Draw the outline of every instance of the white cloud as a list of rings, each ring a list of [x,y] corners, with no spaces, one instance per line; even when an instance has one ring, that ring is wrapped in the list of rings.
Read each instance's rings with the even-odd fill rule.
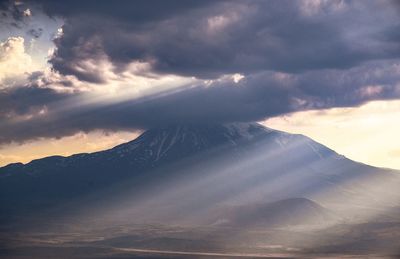
[[[31,56],[26,53],[24,43],[24,38],[20,37],[9,37],[8,39],[0,43],[0,88],[12,86],[19,83],[25,79],[28,73],[32,72],[32,60]]]
[[[29,8],[23,11],[23,15],[28,17],[32,15],[31,11]]]
[[[237,73],[235,73],[232,77],[233,81],[236,83],[237,83],[244,78],[245,78],[245,76],[241,74]]]
[[[219,15],[207,19],[208,27],[209,32],[214,33],[216,33],[222,30],[226,27],[230,25],[233,21],[234,20],[229,17],[221,15]]]

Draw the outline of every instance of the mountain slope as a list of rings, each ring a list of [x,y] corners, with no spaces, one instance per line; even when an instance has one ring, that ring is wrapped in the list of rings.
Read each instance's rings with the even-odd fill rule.
[[[176,125],[148,130],[136,139],[108,150],[89,154],[79,154],[68,157],[56,156],[35,160],[27,164],[12,164],[0,169],[0,202],[5,212],[3,216],[7,218],[16,215],[28,215],[66,204],[71,204],[69,210],[74,210],[78,207],[89,207],[93,204],[100,208],[107,207],[105,214],[117,211],[124,215],[151,220],[169,219],[174,221],[199,217],[215,206],[231,204],[237,205],[250,203],[267,202],[296,197],[305,197],[326,204],[338,204],[345,203],[349,206],[376,206],[372,204],[396,205],[398,200],[390,198],[398,192],[393,188],[382,188],[382,182],[398,186],[399,176],[393,171],[376,168],[354,162],[346,158],[302,135],[295,135],[269,129],[255,123],[243,124],[209,125]],[[93,197],[85,200],[81,197]]]
[[[334,213],[325,208],[313,201],[303,198],[293,198],[267,203],[263,203],[249,204],[238,206],[223,210],[216,220],[216,224],[221,224],[229,226],[258,228],[261,227],[282,226],[305,225],[317,225],[335,222],[340,219]]]

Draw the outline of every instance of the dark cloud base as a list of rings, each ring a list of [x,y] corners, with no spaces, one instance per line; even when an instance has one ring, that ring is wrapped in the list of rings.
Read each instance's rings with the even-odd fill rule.
[[[191,123],[214,123],[261,120],[269,117],[302,110],[357,106],[370,100],[386,100],[400,98],[399,84],[400,80],[400,38],[397,32],[400,22],[399,10],[393,1],[335,1],[321,2],[320,6],[310,6],[304,1],[250,1],[107,1],[51,1],[40,0],[25,2],[40,7],[50,17],[58,16],[64,18],[63,33],[54,40],[56,50],[49,61],[53,70],[63,75],[72,75],[84,83],[98,84],[107,88],[108,77],[98,67],[104,59],[112,64],[114,73],[118,75],[128,71],[131,62],[141,62],[149,65],[151,74],[157,76],[169,74],[198,78],[197,83],[174,90],[121,102],[86,104],[87,95],[80,93],[72,81],[64,80],[56,83],[72,90],[72,94],[57,92],[53,86],[54,80],[49,79],[41,72],[32,73],[26,86],[0,90],[0,144],[24,141],[41,137],[61,137],[81,131],[87,132],[98,129],[108,131],[156,127],[162,124]],[[8,2],[0,4],[1,8],[9,13],[13,10],[19,11],[19,16],[13,19],[21,20],[21,12]],[[242,73],[245,77],[236,84],[230,77],[233,73]],[[26,32],[34,37],[42,36],[38,30]],[[89,60],[97,66],[81,66]],[[42,86],[34,84],[41,77]],[[212,83],[205,83],[202,79],[212,79]]]
[[[168,124],[180,124],[184,123],[201,124],[262,120],[266,118],[296,111],[337,107],[346,107],[357,106],[371,100],[384,100],[400,98],[399,91],[389,83],[393,79],[386,77],[380,78],[376,76],[368,78],[357,77],[358,70],[347,73],[339,72],[328,75],[324,72],[314,72],[310,74],[290,78],[284,81],[274,72],[259,73],[247,77],[236,83],[230,78],[215,81],[210,84],[200,82],[196,85],[184,86],[180,88],[126,101],[85,103],[90,97],[85,94],[79,93],[73,94],[59,93],[52,89],[35,86],[17,88],[6,91],[0,92],[0,130],[1,134],[0,143],[8,143],[14,141],[20,142],[40,137],[60,137],[70,135],[80,131],[89,132],[93,130],[102,130],[111,131],[152,128]],[[373,83],[382,84],[366,91],[364,86]],[[329,91],[321,91],[321,85],[329,87]],[[340,79],[341,84],[337,84],[332,78]],[[347,88],[347,94],[343,94],[343,88]]]

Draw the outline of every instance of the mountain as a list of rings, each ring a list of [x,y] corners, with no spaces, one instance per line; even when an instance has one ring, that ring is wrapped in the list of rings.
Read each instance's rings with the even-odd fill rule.
[[[238,255],[277,257],[289,253],[291,258],[319,256],[325,252],[340,258],[344,250],[349,254],[366,253],[398,256],[400,192],[400,175],[398,171],[373,167],[352,161],[305,136],[273,130],[254,123],[237,123],[220,125],[173,125],[147,130],[135,140],[104,151],[87,154],[78,154],[68,157],[56,156],[35,160],[26,164],[17,163],[0,168],[0,257],[11,258],[171,258],[215,257]]]
[[[26,164],[16,163],[0,168],[0,203],[4,212],[3,219],[40,214],[47,215],[48,211],[77,211],[81,208],[88,210],[106,208],[100,214],[106,217],[118,213],[132,219],[179,222],[187,220],[202,220],[207,212],[219,206],[232,205],[237,206],[251,203],[268,202],[299,197],[303,197],[314,200],[322,204],[345,210],[349,208],[374,208],[378,206],[397,206],[399,200],[387,197],[395,197],[397,191],[393,188],[382,188],[382,182],[389,183],[394,186],[400,183],[398,172],[392,170],[376,168],[352,161],[324,146],[302,135],[290,134],[270,129],[255,123],[237,123],[220,125],[174,125],[147,130],[135,140],[104,151],[87,154],[78,154],[67,157],[54,156],[36,160]]]

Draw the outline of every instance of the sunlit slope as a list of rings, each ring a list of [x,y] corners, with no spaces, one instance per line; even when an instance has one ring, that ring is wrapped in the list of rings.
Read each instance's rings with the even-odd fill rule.
[[[33,161],[27,164],[12,164],[0,169],[0,199],[5,212],[2,216],[7,219],[20,215],[34,215],[40,212],[43,216],[50,210],[65,214],[64,209],[71,213],[85,207],[83,214],[88,215],[96,211],[96,215],[121,220],[138,220],[170,222],[209,222],[209,216],[221,208],[253,203],[268,202],[292,198],[308,198],[331,209],[342,210],[351,215],[362,210],[375,210],[363,213],[368,216],[375,215],[381,209],[399,206],[399,198],[396,189],[400,186],[399,175],[394,171],[372,167],[352,161],[302,135],[295,135],[269,129],[257,124],[242,123],[221,125],[176,125],[148,130],[136,139],[108,150],[89,154],[79,154],[68,157],[55,156]]]

